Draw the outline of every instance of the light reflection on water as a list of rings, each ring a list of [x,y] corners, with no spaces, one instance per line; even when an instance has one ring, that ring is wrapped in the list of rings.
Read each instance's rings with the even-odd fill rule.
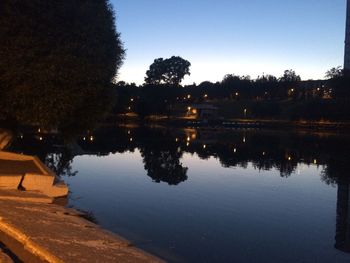
[[[158,133],[152,138],[152,132],[145,133],[134,131],[125,131],[125,141],[119,133],[112,141],[108,136],[101,140],[97,134],[92,145],[80,144],[84,151],[76,155],[70,163],[72,171],[78,171],[77,176],[63,177],[71,189],[70,205],[91,212],[102,226],[131,240],[135,245],[170,261],[197,262],[349,262],[350,254],[341,251],[350,249],[350,226],[349,199],[350,179],[346,163],[348,156],[344,155],[349,145],[349,137],[335,136],[327,138],[299,135],[294,137],[284,133],[268,134],[261,132],[241,132],[216,136],[210,133],[194,136],[190,146],[186,146],[188,134],[161,137]],[[132,132],[133,142],[127,141]]]

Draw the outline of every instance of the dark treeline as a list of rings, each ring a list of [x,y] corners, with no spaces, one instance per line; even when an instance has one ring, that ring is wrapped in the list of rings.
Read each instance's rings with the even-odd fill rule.
[[[114,109],[114,113],[124,113],[133,112],[138,114],[142,119],[150,115],[176,115],[179,108],[185,109],[188,104],[211,103],[219,107],[221,117],[233,118],[242,117],[243,109],[247,109],[249,118],[260,118],[298,120],[302,119],[317,120],[350,120],[350,106],[349,102],[350,94],[350,76],[345,76],[340,68],[334,68],[326,73],[327,80],[315,80],[301,81],[300,77],[292,70],[286,70],[280,78],[270,75],[260,76],[256,79],[252,79],[248,76],[239,76],[231,74],[225,76],[222,81],[214,83],[207,81],[197,84],[183,86],[166,83],[148,83],[138,86],[133,83],[117,82],[116,89],[118,94],[117,105]]]
[[[139,150],[141,154],[147,174],[155,183],[164,182],[170,185],[176,185],[187,180],[187,167],[182,166],[181,159],[185,153],[197,154],[201,159],[207,159],[211,157],[217,158],[223,167],[246,167],[250,164],[257,169],[262,170],[277,169],[282,177],[288,177],[295,173],[299,164],[316,165],[323,167],[321,175],[323,180],[327,183],[335,183],[342,178],[348,178],[348,152],[350,141],[349,136],[342,136],[289,133],[247,130],[240,130],[234,131],[224,130],[220,132],[203,129],[191,129],[179,130],[138,128],[134,129],[122,129],[112,128],[110,129],[101,129],[92,134],[81,137],[73,143],[63,146],[55,147],[59,144],[56,139],[42,135],[41,140],[37,135],[33,136],[24,134],[12,143],[11,150],[24,153],[38,155],[51,168],[60,175],[76,175],[71,166],[74,156],[87,154],[92,155],[108,155],[112,153],[123,153],[129,151],[133,152]]]

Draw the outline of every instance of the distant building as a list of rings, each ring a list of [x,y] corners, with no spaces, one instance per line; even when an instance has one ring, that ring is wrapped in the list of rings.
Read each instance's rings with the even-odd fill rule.
[[[186,116],[187,117],[200,120],[204,120],[217,119],[218,117],[218,108],[210,104],[195,104],[197,105],[192,105],[188,107],[187,111]]]
[[[347,0],[347,7],[346,24],[346,32],[345,45],[345,49],[344,66],[344,70],[349,71],[350,71],[350,0]]]

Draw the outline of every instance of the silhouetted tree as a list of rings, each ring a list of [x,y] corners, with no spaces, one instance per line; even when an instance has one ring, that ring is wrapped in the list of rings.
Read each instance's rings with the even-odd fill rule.
[[[244,97],[246,98],[250,97],[251,93],[251,79],[249,75],[245,76],[240,76],[232,74],[226,74],[221,82],[222,96],[226,97],[230,97],[230,96],[233,92],[234,94],[238,92],[240,96],[236,98]]]
[[[164,59],[163,58],[159,58],[154,60],[153,64],[151,64],[149,69],[146,73],[146,74],[145,82],[148,84],[157,84],[157,85],[162,83],[164,79],[163,80],[163,75],[166,70],[165,67]]]
[[[123,47],[116,30],[113,10],[108,0],[88,1],[82,0],[60,1],[25,0],[1,0],[0,5],[0,109],[1,119],[14,119],[21,123],[35,124],[48,128],[68,129],[68,127],[80,125],[85,128],[100,119],[112,104],[112,89],[111,82],[121,65],[124,53]]]
[[[156,59],[150,67],[146,74],[145,82],[148,84],[162,84],[179,85],[185,76],[186,75],[190,75],[190,66],[191,66],[190,62],[182,58],[177,56],[172,57],[167,59],[160,58]]]
[[[267,74],[269,75],[265,75],[259,76],[258,77],[255,82],[258,83],[274,83],[278,82],[278,81],[277,77]]]
[[[328,79],[340,78],[341,77],[345,74],[344,73],[343,69],[339,66],[338,67],[334,67],[327,71],[325,77]]]
[[[253,92],[255,96],[259,96],[261,98],[268,99],[272,99],[278,97],[279,90],[278,92],[279,85],[277,77],[267,74],[266,76],[265,74],[261,76],[258,76],[254,83],[254,90]]]
[[[222,84],[225,85],[230,86],[234,86],[239,84],[241,80],[241,77],[237,75],[233,74],[229,74],[225,75],[222,81]]]
[[[281,82],[297,82],[301,81],[301,77],[300,76],[296,74],[294,70],[285,70],[283,75],[280,79]]]

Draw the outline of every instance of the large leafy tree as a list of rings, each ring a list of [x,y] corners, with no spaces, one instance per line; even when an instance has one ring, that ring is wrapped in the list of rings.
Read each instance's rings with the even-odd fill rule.
[[[112,8],[108,0],[72,0],[68,1],[52,0],[0,0],[0,119],[12,119],[21,123],[34,124],[49,128],[64,128],[77,125],[87,126],[97,121],[106,111],[111,103],[112,81],[121,65],[124,54],[124,50],[115,26],[115,20]]]
[[[148,84],[162,84],[179,85],[183,79],[186,75],[190,75],[190,69],[191,63],[188,61],[178,56],[174,56],[168,59],[160,58],[156,59],[150,67],[146,74],[145,82]]]

